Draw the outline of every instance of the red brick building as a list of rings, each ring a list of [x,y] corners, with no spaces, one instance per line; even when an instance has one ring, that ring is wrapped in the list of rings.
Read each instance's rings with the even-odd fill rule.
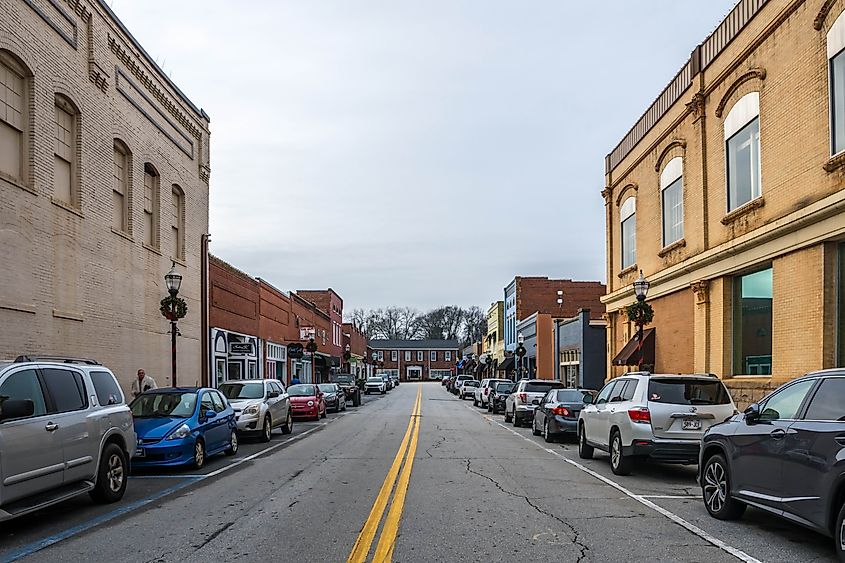
[[[297,295],[315,304],[319,310],[327,314],[330,320],[329,337],[329,341],[325,348],[325,352],[329,354],[338,360],[342,358],[343,352],[343,300],[333,289],[329,288],[325,290],[298,290]]]
[[[398,375],[401,381],[437,380],[449,375],[459,359],[460,349],[458,342],[454,340],[370,340],[370,347],[376,352],[379,365],[377,372]]]
[[[347,344],[349,347],[349,356],[347,360],[345,355],[342,364],[342,370],[360,377],[366,376],[368,358],[367,357],[367,340],[366,336],[358,327],[351,323],[343,323],[342,328],[344,343],[343,348],[345,353]]]

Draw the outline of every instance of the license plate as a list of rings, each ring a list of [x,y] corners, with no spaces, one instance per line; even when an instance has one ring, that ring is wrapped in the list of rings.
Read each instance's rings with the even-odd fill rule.
[[[135,457],[145,457],[145,450],[142,448],[137,448],[135,452]]]
[[[684,419],[681,427],[685,430],[701,430],[701,421],[698,419]]]

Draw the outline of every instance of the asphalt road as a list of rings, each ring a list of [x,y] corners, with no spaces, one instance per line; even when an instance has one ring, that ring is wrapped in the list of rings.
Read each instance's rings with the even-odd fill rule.
[[[629,477],[614,477],[604,456],[590,461],[579,460],[575,443],[547,444],[526,429],[505,425],[501,416],[491,416],[433,384],[404,384],[383,397],[368,397],[363,406],[315,423],[299,423],[291,436],[276,435],[270,444],[244,444],[235,458],[218,457],[202,472],[152,472],[134,476],[123,502],[101,508],[82,498],[38,515],[4,524],[0,534],[0,561],[233,561],[253,557],[278,561],[333,562],[371,560],[377,553],[398,561],[608,561],[631,560],[668,561],[833,561],[832,541],[750,508],[741,522],[724,523],[709,518],[701,502],[693,467],[642,465]]]

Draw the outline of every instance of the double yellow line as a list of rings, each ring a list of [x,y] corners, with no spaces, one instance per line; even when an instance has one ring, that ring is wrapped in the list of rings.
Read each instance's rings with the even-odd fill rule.
[[[383,515],[392,492],[393,500],[386,518],[372,561],[376,563],[391,561],[400,520],[403,510],[418,441],[419,431],[422,387],[419,386],[413,411],[403,440],[364,525],[347,560],[348,563],[362,563],[366,561]]]

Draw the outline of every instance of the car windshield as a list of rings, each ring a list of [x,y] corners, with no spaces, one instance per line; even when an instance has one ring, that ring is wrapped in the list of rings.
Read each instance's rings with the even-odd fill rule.
[[[288,387],[288,394],[291,396],[315,396],[316,392],[315,385],[309,384],[299,384]]]
[[[557,401],[571,403],[583,403],[585,398],[588,396],[592,397],[593,393],[589,391],[584,391],[572,389],[566,389],[557,391],[556,398]]]
[[[730,403],[730,398],[723,384],[717,380],[708,381],[704,380],[675,378],[677,379],[659,379],[653,378],[649,380],[648,393],[648,400],[652,402],[682,405],[724,405]]]
[[[264,383],[225,383],[218,388],[228,399],[232,400],[243,399],[258,399],[264,397]]]
[[[562,388],[563,384],[559,382],[550,381],[548,382],[532,382],[526,383],[523,390],[524,392],[541,393],[546,393],[551,389]]]
[[[369,383],[383,383],[383,379],[379,378],[380,377],[376,377],[374,378],[370,378],[366,381]]]
[[[513,383],[499,383],[495,388],[496,394],[509,394],[512,392],[514,385]]]
[[[352,383],[355,381],[354,380],[353,376],[349,375],[339,375],[334,377],[337,383]]]
[[[140,395],[131,403],[130,408],[134,418],[163,418],[167,417],[182,418],[189,418],[194,414],[197,398],[197,392],[164,392],[160,393],[147,393]]]
[[[322,392],[327,393],[332,393],[336,392],[336,388],[335,384],[318,384],[318,387]]]
[[[464,386],[473,387],[477,387],[481,384],[477,381],[466,381],[464,384]]]

